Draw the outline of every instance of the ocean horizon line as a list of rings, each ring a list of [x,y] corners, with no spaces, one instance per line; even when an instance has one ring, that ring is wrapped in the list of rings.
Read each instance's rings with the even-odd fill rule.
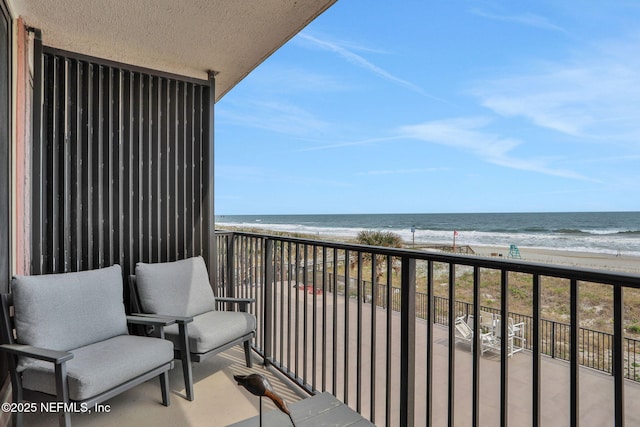
[[[640,213],[640,210],[609,210],[577,211],[570,210],[564,211],[544,211],[485,211],[463,212],[386,212],[334,213],[241,213],[216,213],[213,217],[238,216],[321,216],[350,215],[462,215],[485,214],[585,214],[594,213],[599,214],[614,213]]]

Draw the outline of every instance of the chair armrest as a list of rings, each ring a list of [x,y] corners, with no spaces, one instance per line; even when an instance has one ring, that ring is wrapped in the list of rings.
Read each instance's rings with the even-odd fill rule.
[[[168,316],[164,316],[149,314],[127,315],[127,322],[129,323],[152,327],[154,328],[143,332],[147,336],[151,334],[158,334],[156,335],[152,335],[161,339],[165,339],[164,327],[177,323],[176,319]]]
[[[524,332],[525,323],[523,322],[519,322],[521,323],[516,323],[511,326],[510,325],[510,330],[514,335],[518,336],[519,334],[523,334]]]
[[[217,297],[215,298],[216,302],[235,303],[243,303],[247,304],[256,302],[254,298],[239,298],[221,297]]]
[[[127,315],[127,322],[131,324],[136,324],[148,326],[168,326],[177,322],[174,318],[146,315]]]
[[[215,297],[216,303],[233,303],[238,304],[238,309],[242,312],[247,312],[248,305],[255,302],[255,299],[251,298],[240,298],[220,297]]]
[[[151,314],[139,313],[135,313],[135,316],[152,318],[159,319],[165,319],[171,322],[166,325],[174,324],[172,323],[184,324],[193,322],[193,317],[176,316],[168,315]]]
[[[15,344],[2,344],[0,347],[0,351],[5,351],[14,354],[18,356],[29,357],[57,364],[63,363],[73,358],[75,356],[71,353],[66,351],[60,351],[41,348],[27,345]]]

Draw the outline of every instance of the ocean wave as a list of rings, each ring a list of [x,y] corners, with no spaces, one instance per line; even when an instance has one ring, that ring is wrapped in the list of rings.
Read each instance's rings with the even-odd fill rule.
[[[620,231],[617,233],[615,234],[628,235],[635,235],[640,236],[640,230],[629,230],[625,231]]]
[[[527,232],[536,232],[540,233],[549,232],[549,231],[547,228],[543,227],[526,227],[522,228],[522,231]]]
[[[592,234],[588,232],[590,231],[588,230],[574,229],[557,229],[555,230],[551,230],[555,233],[562,234]]]
[[[498,233],[518,233],[522,232],[541,233],[548,233],[553,231],[543,227],[514,227],[510,228],[500,227],[493,227],[484,231]],[[478,230],[461,228],[457,231],[476,231]]]
[[[559,234],[574,234],[597,235],[640,235],[640,230],[616,229],[559,229],[552,231]]]

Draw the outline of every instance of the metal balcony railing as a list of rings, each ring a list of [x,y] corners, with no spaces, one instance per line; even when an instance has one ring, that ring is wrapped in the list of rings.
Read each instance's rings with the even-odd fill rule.
[[[509,308],[509,281],[513,274],[526,275],[531,281],[531,311],[526,317],[527,345],[531,356],[529,425],[541,426],[541,366],[543,353],[568,360],[569,393],[566,411],[571,426],[578,426],[580,417],[580,366],[585,365],[609,372],[613,378],[613,404],[612,425],[625,425],[625,378],[635,378],[636,342],[624,336],[624,289],[640,289],[640,276],[479,257],[376,247],[238,232],[216,232],[216,263],[213,270],[218,295],[256,298],[254,312],[258,319],[258,332],[253,349],[307,392],[329,391],[377,425],[395,426],[432,425],[434,414],[434,378],[441,373],[434,371],[435,323],[452,325],[460,314],[478,313],[480,309],[480,289],[485,272],[498,272],[500,293],[498,314],[504,319],[514,315]],[[607,287],[611,292],[613,332],[605,339],[580,327],[580,286],[585,283]],[[541,318],[542,284],[548,277],[566,280],[569,291],[569,321],[565,324],[550,323]],[[479,348],[480,324],[474,322],[474,344],[471,348],[471,425],[480,426],[481,369],[486,369]],[[447,328],[446,415],[448,425],[456,425],[456,359],[455,328]],[[499,425],[507,426],[510,396],[508,344],[504,339],[500,346],[498,377]],[[472,269],[473,302],[456,302],[457,270]],[[437,297],[433,286],[443,286],[441,274],[435,277],[436,265],[446,273],[446,298]],[[595,349],[606,351],[607,356],[595,363],[588,363]],[[508,336],[508,322],[501,322],[500,336]],[[427,292],[416,292],[418,285]]]

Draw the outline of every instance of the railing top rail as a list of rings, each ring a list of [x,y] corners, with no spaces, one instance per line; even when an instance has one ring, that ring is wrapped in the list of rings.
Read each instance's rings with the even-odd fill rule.
[[[261,233],[230,231],[215,231],[216,234],[245,236],[254,238],[269,239],[295,243],[327,247],[333,249],[372,253],[378,255],[413,258],[417,260],[429,261],[483,268],[562,278],[588,282],[594,282],[616,286],[640,289],[640,275],[629,273],[608,271],[529,262],[520,260],[513,260],[503,259],[497,260],[479,257],[475,255],[447,254],[428,252],[415,249],[406,249],[370,246],[351,243],[345,243],[304,238],[272,235]]]

